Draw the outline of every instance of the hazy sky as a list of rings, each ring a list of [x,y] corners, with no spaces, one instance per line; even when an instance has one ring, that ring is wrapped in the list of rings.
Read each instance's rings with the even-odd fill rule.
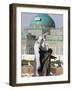
[[[23,28],[29,27],[30,24],[33,17],[37,15],[39,13],[28,13],[24,12],[26,13],[22,12],[21,15],[21,27],[23,31],[25,29]],[[54,20],[56,28],[64,27],[63,26],[63,15],[61,14],[47,14]]]

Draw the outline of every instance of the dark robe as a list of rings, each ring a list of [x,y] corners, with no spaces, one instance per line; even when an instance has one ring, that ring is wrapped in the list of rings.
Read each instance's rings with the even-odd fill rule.
[[[40,76],[46,76],[50,74],[51,64],[51,59],[55,59],[56,57],[51,55],[52,53],[52,49],[45,50],[44,48],[40,48],[40,52],[39,50],[40,56],[40,67],[38,71]]]
[[[43,76],[47,76],[50,75],[51,67],[51,59],[55,59],[56,57],[51,55],[51,54],[46,53],[46,54],[42,61],[43,61],[43,63],[42,74]]]
[[[40,67],[38,71],[40,76],[42,75],[42,72],[44,64],[43,58],[44,60],[45,55],[48,51],[41,48],[40,47],[40,52],[39,50],[40,56]]]

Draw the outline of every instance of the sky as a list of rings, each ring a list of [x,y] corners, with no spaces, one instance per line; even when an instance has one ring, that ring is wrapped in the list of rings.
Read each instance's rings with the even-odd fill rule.
[[[24,28],[29,27],[30,24],[33,17],[37,15],[39,13],[32,13],[22,12],[21,15],[21,27],[23,32]],[[63,15],[61,14],[47,14],[54,20],[56,28],[60,28],[63,27]]]

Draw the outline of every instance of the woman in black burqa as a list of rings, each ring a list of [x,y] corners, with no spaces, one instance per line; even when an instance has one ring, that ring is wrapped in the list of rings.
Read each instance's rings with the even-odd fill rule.
[[[39,51],[40,55],[40,62],[39,75],[42,76],[49,76],[51,71],[51,59],[55,59],[57,57],[53,56],[52,55],[53,50],[50,48],[49,47],[48,51],[44,50],[41,48],[40,49],[40,53]]]

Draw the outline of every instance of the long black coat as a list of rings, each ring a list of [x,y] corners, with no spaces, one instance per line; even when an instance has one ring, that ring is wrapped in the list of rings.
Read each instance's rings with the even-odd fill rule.
[[[50,55],[52,54],[48,54],[48,51],[44,50],[40,48],[40,53],[39,51],[40,55],[40,62],[39,75],[42,76],[40,75],[46,76],[50,74],[51,63],[51,59],[55,59],[57,57]]]
[[[43,62],[42,75],[45,76],[50,75],[51,67],[51,59],[55,59],[56,57],[51,55],[47,53],[46,54],[42,61],[43,61]]]
[[[40,48],[40,52],[39,50],[40,56],[40,63],[39,74],[42,75],[42,71],[44,64],[43,60],[45,57],[45,55],[47,51]]]

